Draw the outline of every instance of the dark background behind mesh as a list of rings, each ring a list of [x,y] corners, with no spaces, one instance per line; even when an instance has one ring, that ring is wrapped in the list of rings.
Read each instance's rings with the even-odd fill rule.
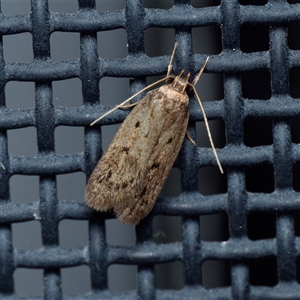
[[[137,1],[25,1],[1,1],[1,115],[0,196],[0,299],[134,299],[200,299],[299,299],[300,263],[299,257],[300,125],[299,85],[300,55],[300,6],[299,1]],[[208,143],[199,108],[192,94],[189,132],[197,141],[198,149],[186,141],[153,211],[137,228],[122,225],[109,214],[99,214],[87,209],[83,200],[86,180],[117,128],[129,112],[118,111],[103,120],[100,126],[89,127],[89,123],[111,107],[165,74],[175,40],[180,42],[173,69],[175,74],[183,68],[195,75],[209,54],[210,61],[197,87],[203,101],[220,158],[226,174],[220,175]]]

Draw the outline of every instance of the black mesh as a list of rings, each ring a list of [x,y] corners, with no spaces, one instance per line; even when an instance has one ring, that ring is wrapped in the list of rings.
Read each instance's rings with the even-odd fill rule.
[[[285,0],[253,1],[222,0],[219,5],[196,8],[189,1],[175,0],[171,9],[145,9],[141,0],[127,0],[125,10],[102,13],[95,9],[95,0],[78,1],[79,9],[75,14],[50,13],[47,1],[31,1],[31,14],[7,17],[1,14],[0,30],[2,36],[29,31],[32,35],[34,59],[31,63],[8,63],[4,61],[1,43],[1,102],[0,209],[1,213],[0,242],[0,299],[19,299],[15,294],[13,275],[17,268],[35,268],[44,270],[44,299],[275,299],[300,299],[299,266],[300,243],[297,217],[300,209],[299,177],[300,155],[299,140],[293,140],[293,133],[298,134],[299,128],[290,127],[299,124],[300,108],[299,86],[288,79],[293,75],[299,82],[300,48],[290,46],[289,27],[300,21],[300,4]],[[175,39],[179,44],[174,67],[175,74],[182,68],[195,74],[201,67],[207,55],[193,53],[191,28],[215,25],[222,29],[222,53],[211,56],[205,72],[223,74],[224,99],[206,102],[204,106],[209,119],[223,119],[226,127],[226,147],[217,151],[222,164],[227,171],[227,192],[206,196],[199,193],[197,174],[200,167],[217,166],[210,149],[196,148],[186,140],[175,165],[181,169],[181,194],[174,198],[159,198],[153,212],[136,228],[137,242],[131,248],[109,246],[106,241],[105,220],[113,215],[93,212],[82,203],[58,202],[56,190],[56,175],[82,171],[89,177],[102,152],[99,126],[89,127],[92,121],[109,109],[99,104],[99,80],[106,76],[135,78],[130,85],[132,94],[144,86],[146,76],[165,74],[170,56],[151,57],[145,55],[144,30],[150,27],[175,28]],[[56,31],[80,33],[81,56],[79,61],[53,62],[50,56],[50,34]],[[127,33],[128,55],[125,59],[105,59],[97,56],[97,32],[125,27]],[[85,154],[59,155],[55,152],[54,130],[58,125],[85,126]],[[89,220],[89,245],[84,248],[61,249],[58,239],[58,224],[62,219]],[[36,251],[15,250],[12,245],[11,224],[39,219],[41,224],[43,247]],[[60,269],[85,264],[90,267],[92,291],[88,295],[62,295]],[[15,174],[40,175],[40,200],[30,204],[15,204],[10,201],[10,177]],[[52,81],[78,77],[82,82],[83,106],[75,108],[52,106]],[[11,110],[7,108],[4,91],[6,83],[13,80],[35,82],[35,109]],[[7,130],[35,126],[37,133],[38,155],[34,157],[14,156],[8,152]],[[113,294],[107,288],[107,267],[112,264],[138,265],[137,290]],[[153,243],[152,218],[158,214],[182,217],[182,242],[159,244]],[[182,261],[185,286],[179,290],[158,289],[155,284],[154,265],[174,261]],[[229,221],[229,238],[225,241],[206,241],[201,238],[199,216],[224,212]],[[230,262],[230,276],[228,285],[208,290],[202,284],[202,267],[206,260]],[[241,47],[241,34],[253,26],[266,26],[269,44],[264,40],[256,45],[268,48],[255,50],[255,42]],[[266,145],[252,145],[248,134],[261,119],[272,132],[271,142]],[[249,232],[250,224],[259,224],[259,218],[268,215],[274,223],[274,236],[259,238],[260,226]],[[258,276],[262,259],[276,279],[270,284],[259,284]],[[204,120],[197,105],[192,105],[189,131],[195,135],[195,122]],[[120,110],[105,118],[100,124],[112,124],[121,122],[129,112]],[[262,192],[254,192],[265,173],[271,178],[269,191],[262,186]],[[259,72],[266,74],[269,88],[256,79]],[[262,97],[255,99],[256,89],[262,89]],[[261,165],[267,170],[260,179]],[[254,95],[252,99],[246,99],[247,95]]]

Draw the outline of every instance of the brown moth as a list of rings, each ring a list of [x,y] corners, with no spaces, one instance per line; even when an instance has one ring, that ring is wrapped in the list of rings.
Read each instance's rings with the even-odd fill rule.
[[[178,154],[186,134],[189,117],[189,98],[186,91],[188,87],[193,89],[197,98],[203,113],[205,115],[202,105],[194,87],[203,71],[208,59],[191,85],[188,81],[189,75],[182,79],[183,69],[177,77],[171,76],[172,63],[177,45],[176,43],[173,52],[166,77],[158,82],[168,80],[168,83],[147,93],[145,97],[137,103],[135,107],[122,124],[109,146],[92,173],[87,184],[85,199],[87,205],[98,211],[106,211],[112,209],[120,221],[126,224],[136,225],[151,211]],[[92,123],[92,125],[117,108],[121,107],[135,96],[134,95]],[[208,133],[215,156],[216,152],[212,142],[210,133],[208,128]],[[216,155],[221,172],[222,168]],[[205,116],[205,124],[208,126]]]

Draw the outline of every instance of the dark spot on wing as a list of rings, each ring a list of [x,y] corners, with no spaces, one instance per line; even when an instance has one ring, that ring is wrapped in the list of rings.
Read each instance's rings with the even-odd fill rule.
[[[168,144],[172,143],[173,139],[171,138],[167,141],[167,145]]]
[[[135,128],[138,128],[140,126],[140,122],[138,120],[135,125]]]
[[[129,152],[129,147],[122,147],[122,150],[121,151],[126,153],[127,155]]]
[[[107,174],[106,178],[108,179],[111,178],[112,174],[112,172],[110,170]]]
[[[127,181],[126,183],[125,181],[122,185],[122,188],[125,189],[128,185]]]
[[[145,187],[140,195],[140,197],[143,197],[146,193],[146,187]]]
[[[151,169],[155,169],[159,167],[159,163],[154,163],[151,167]]]

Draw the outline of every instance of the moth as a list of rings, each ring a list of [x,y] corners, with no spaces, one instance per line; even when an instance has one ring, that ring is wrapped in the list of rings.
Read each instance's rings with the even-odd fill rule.
[[[201,75],[208,61],[208,58],[192,83],[188,81],[190,74],[183,78],[184,69],[178,76],[171,75],[172,69],[172,64],[177,46],[176,42],[169,65],[167,76],[154,84],[165,81],[164,85],[147,93],[145,97],[139,101],[124,121],[92,173],[88,181],[85,197],[86,205],[98,211],[107,211],[112,209],[120,221],[126,224],[136,225],[151,211],[179,152],[187,131],[189,116],[189,97],[187,93],[188,88],[193,90],[200,105],[208,132],[209,138],[221,172],[223,172],[214,147],[203,107],[194,87]],[[96,120],[91,125],[97,122],[111,112],[121,107],[138,94],[137,93]],[[152,86],[151,85],[139,92],[140,93]]]

